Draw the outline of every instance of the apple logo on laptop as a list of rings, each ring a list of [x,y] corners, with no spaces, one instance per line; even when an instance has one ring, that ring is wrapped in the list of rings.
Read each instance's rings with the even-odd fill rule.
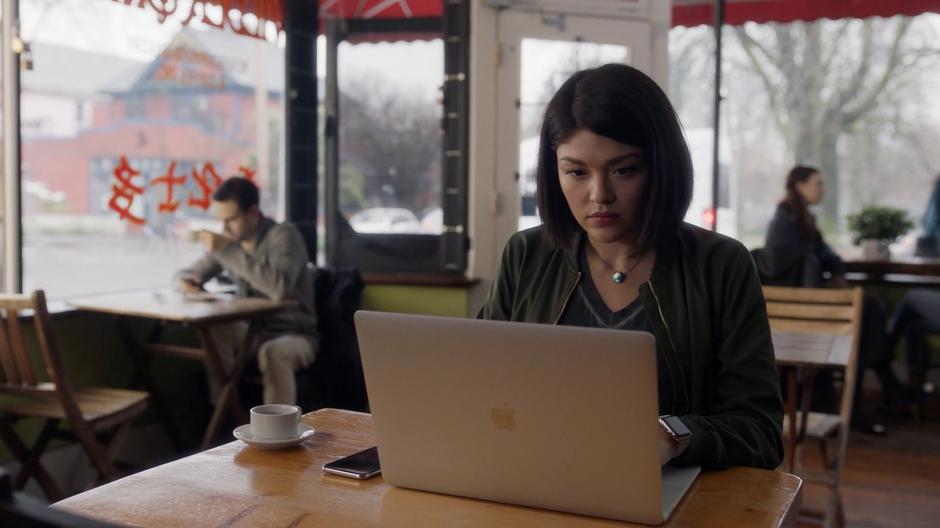
[[[517,426],[515,418],[515,411],[508,407],[508,403],[506,403],[507,408],[493,408],[491,411],[491,419],[494,425],[497,429],[511,431],[516,430]]]

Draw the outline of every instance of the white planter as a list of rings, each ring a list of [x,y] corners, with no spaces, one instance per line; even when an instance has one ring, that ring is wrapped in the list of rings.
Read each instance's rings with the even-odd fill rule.
[[[863,239],[861,242],[863,260],[876,261],[888,260],[890,258],[889,243],[888,241],[873,239]]]

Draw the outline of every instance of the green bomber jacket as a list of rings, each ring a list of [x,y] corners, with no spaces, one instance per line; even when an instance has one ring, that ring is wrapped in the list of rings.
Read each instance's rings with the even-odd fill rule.
[[[675,238],[657,246],[654,268],[649,281],[641,285],[639,294],[656,337],[657,354],[662,355],[671,383],[673,408],[661,411],[679,416],[693,434],[688,448],[672,464],[699,465],[709,470],[735,466],[751,466],[772,469],[781,463],[783,406],[766,308],[757,272],[748,251],[739,241],[684,223]],[[557,324],[581,277],[577,263],[578,239],[569,248],[557,249],[544,240],[540,226],[514,234],[505,247],[488,299],[478,315],[486,319]]]

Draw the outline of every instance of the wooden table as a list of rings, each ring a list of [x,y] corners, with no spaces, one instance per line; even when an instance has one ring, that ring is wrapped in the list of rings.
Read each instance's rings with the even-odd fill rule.
[[[231,367],[225,369],[210,330],[213,325],[251,319],[277,312],[296,305],[295,301],[275,301],[259,298],[242,298],[231,296],[219,296],[213,302],[188,300],[180,293],[162,290],[138,291],[70,299],[68,303],[80,310],[115,315],[118,332],[135,363],[135,385],[145,386],[150,392],[156,411],[166,426],[171,440],[179,452],[185,448],[176,425],[147,368],[153,354],[162,353],[206,362],[208,372],[219,384],[220,390],[212,416],[203,437],[201,448],[205,449],[217,433],[226,407],[230,407],[239,424],[246,422],[237,393],[238,378],[249,356],[249,349],[253,334],[249,332]],[[195,327],[202,344],[202,348],[168,345],[159,342],[163,327],[167,322]],[[158,321],[145,343],[138,342],[128,322],[129,318],[143,318]]]
[[[299,448],[283,451],[258,451],[237,441],[121,479],[57,503],[54,507],[118,524],[161,527],[180,526],[194,527],[317,526],[340,527],[381,526],[410,527],[431,526],[462,527],[619,527],[639,525],[391,487],[379,477],[363,482],[322,473],[321,465],[375,444],[370,415],[327,408],[304,416],[304,422],[316,428],[316,434]],[[768,527],[793,526],[801,505],[802,480],[791,474],[748,468],[702,473],[664,527]]]
[[[909,256],[903,257],[898,256],[885,261],[870,261],[850,259],[845,261],[846,269],[845,279],[850,282],[860,284],[886,284],[907,287],[937,287],[940,283],[940,258],[921,258]]]
[[[788,419],[788,433],[786,441],[786,457],[788,461],[788,471],[795,472],[796,452],[797,446],[803,439],[806,429],[806,421],[810,410],[813,380],[817,372],[825,368],[845,369],[849,360],[853,344],[853,336],[816,332],[772,331],[772,336],[777,364],[787,369],[787,393],[786,412]],[[801,402],[801,421],[797,429],[797,371],[805,372]]]
[[[857,273],[878,276],[890,274],[940,277],[940,258],[897,257],[887,260],[876,261],[860,260],[845,260],[846,273]]]

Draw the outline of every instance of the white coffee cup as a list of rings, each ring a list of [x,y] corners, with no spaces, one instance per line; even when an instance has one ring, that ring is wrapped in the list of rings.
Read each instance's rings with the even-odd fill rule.
[[[268,404],[254,407],[250,409],[250,427],[252,436],[259,439],[272,440],[285,440],[297,436],[299,422],[301,414],[301,408],[293,405],[277,404]]]

